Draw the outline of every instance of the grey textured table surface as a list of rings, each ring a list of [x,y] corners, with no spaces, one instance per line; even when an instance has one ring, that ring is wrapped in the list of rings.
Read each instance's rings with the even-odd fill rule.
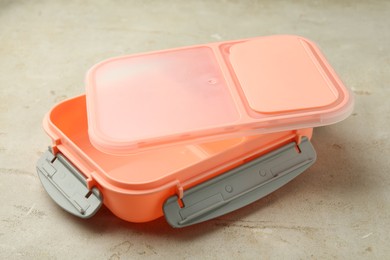
[[[123,259],[149,257],[156,258],[277,258],[336,258],[340,259],[373,258],[382,259],[390,257],[390,190],[390,130],[390,1],[368,1],[364,3],[348,1],[302,1],[298,5],[287,1],[100,1],[0,1],[0,195],[2,199],[0,210],[0,258],[75,259]],[[272,34],[299,34],[317,42],[343,80],[355,92],[356,108],[351,117],[341,123],[316,129],[313,142],[318,154],[318,160],[314,166],[286,186],[263,199],[235,212],[200,225],[178,230],[170,228],[163,219],[143,224],[127,223],[118,219],[104,208],[92,219],[82,220],[71,216],[56,206],[45,193],[35,172],[35,162],[50,143],[41,126],[43,116],[57,102],[84,92],[84,76],[87,69],[98,61],[113,56],[209,42]]]

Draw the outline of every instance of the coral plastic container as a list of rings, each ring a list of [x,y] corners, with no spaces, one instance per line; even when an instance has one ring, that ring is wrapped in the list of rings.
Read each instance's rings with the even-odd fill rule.
[[[351,95],[314,44],[306,39],[296,36],[271,36],[235,41],[209,44],[114,58],[98,64],[87,73],[86,94],[64,101],[53,108],[45,118],[43,126],[53,141],[51,148],[38,162],[37,169],[43,185],[54,200],[67,211],[81,217],[91,217],[103,203],[118,217],[133,222],[145,222],[164,216],[173,227],[181,227],[201,222],[237,209],[262,197],[282,186],[309,167],[316,160],[315,152],[309,141],[313,127],[337,122],[347,117],[352,112],[353,102]]]

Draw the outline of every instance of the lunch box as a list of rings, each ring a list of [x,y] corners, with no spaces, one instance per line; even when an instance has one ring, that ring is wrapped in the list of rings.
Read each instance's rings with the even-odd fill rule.
[[[351,114],[353,107],[353,96],[338,77],[316,45],[303,37],[288,35],[277,35],[239,40],[213,43],[119,57],[104,61],[92,67],[86,75],[86,93],[59,103],[44,117],[43,125],[52,142],[47,152],[38,160],[37,171],[43,186],[53,200],[65,210],[82,218],[92,217],[103,204],[114,214],[120,218],[131,222],[147,222],[163,216],[172,227],[184,227],[217,217],[247,205],[263,197],[284,185],[311,166],[316,161],[316,153],[310,141],[314,127],[332,124],[341,121]]]

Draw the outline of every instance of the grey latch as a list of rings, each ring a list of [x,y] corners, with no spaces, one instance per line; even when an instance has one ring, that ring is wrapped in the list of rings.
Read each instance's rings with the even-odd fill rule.
[[[74,215],[83,218],[88,218],[94,215],[102,205],[102,196],[98,189],[94,187],[91,191],[87,187],[85,177],[59,152],[55,157],[50,149],[37,161],[37,172],[44,188],[55,202],[65,210]]]
[[[184,191],[181,207],[177,196],[172,196],[164,203],[163,208],[164,214],[167,221],[172,227],[183,227],[202,222],[222,215],[235,210],[251,203],[263,197],[279,188],[293,179],[314,163],[316,159],[316,152],[308,139],[304,137],[298,146],[293,142],[231,170],[192,188]]]

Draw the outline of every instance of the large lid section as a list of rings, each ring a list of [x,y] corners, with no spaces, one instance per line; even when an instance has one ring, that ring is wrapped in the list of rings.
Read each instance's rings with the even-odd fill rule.
[[[100,150],[115,154],[130,153],[144,149],[181,143],[194,143],[255,134],[311,127],[334,123],[347,117],[352,109],[352,97],[314,44],[303,38],[296,36],[271,36],[231,42],[216,43],[110,59],[94,66],[87,75],[87,103],[90,141]]]

